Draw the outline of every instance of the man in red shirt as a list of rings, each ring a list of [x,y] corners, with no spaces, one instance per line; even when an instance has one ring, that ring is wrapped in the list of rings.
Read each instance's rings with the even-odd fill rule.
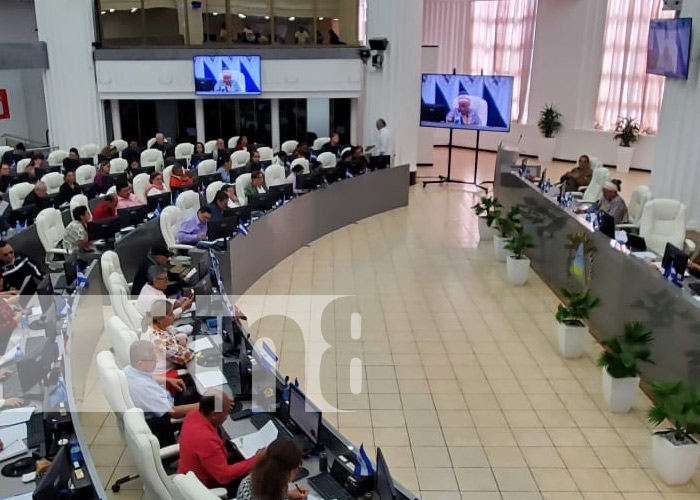
[[[217,391],[210,391],[203,396],[200,402],[199,410],[190,412],[184,419],[179,439],[180,455],[177,473],[183,474],[192,471],[207,488],[226,487],[229,491],[231,497],[235,496],[239,481],[250,472],[262,450],[255,457],[234,463],[230,463],[236,458],[227,449],[219,429],[229,416],[233,400],[227,395]]]
[[[177,163],[173,165],[170,181],[170,187],[181,186],[188,186],[193,184],[193,179],[186,174],[182,165]]]
[[[113,194],[109,194],[104,197],[103,201],[98,204],[92,212],[92,219],[97,220],[116,217],[117,197]]]

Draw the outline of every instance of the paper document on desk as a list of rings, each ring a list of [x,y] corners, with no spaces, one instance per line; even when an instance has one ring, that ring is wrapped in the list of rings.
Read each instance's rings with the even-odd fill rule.
[[[0,439],[4,444],[6,446],[16,441],[22,440],[27,438],[27,425],[24,423],[6,427],[0,428]]]
[[[188,345],[189,348],[195,352],[199,352],[206,349],[213,347],[208,337],[204,337],[191,342]]]
[[[11,458],[24,453],[28,451],[28,449],[24,442],[20,440],[21,441],[16,441],[8,446],[6,446],[0,454],[0,462]]]
[[[195,374],[195,377],[200,384],[202,386],[206,389],[219,386],[226,385],[227,381],[220,369],[216,369],[214,370],[200,371]]]
[[[656,254],[652,252],[648,251],[637,251],[635,252],[631,252],[632,255],[638,258],[645,260],[650,261],[654,260],[658,258]]]
[[[9,363],[14,361],[14,357],[16,352],[16,347],[21,340],[21,338],[19,337],[15,339],[11,338],[9,342],[5,353],[0,359],[0,367],[1,367]]]
[[[254,457],[258,450],[265,448],[277,439],[278,435],[277,429],[271,420],[255,433],[233,439],[232,441],[244,457],[247,459]]]
[[[19,408],[15,408],[6,410],[0,412],[0,427],[12,426],[18,424],[25,423],[30,420],[31,416],[36,408],[34,407],[23,407]]]

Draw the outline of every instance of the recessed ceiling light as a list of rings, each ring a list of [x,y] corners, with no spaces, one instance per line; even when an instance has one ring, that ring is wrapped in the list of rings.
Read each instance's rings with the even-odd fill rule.
[[[134,13],[138,11],[138,8],[137,7],[133,7],[131,10],[131,13]]]
[[[319,21],[323,21],[324,19],[324,17],[319,17],[318,19]]]
[[[111,13],[113,13],[116,11],[114,10],[116,9],[113,8],[109,9],[110,14]]]
[[[104,15],[108,12],[105,11],[101,11],[101,15]]]
[[[338,22],[339,20],[339,18],[333,18],[334,23],[335,22]]]
[[[267,15],[263,17],[266,19],[264,20],[268,20],[271,18],[269,17],[271,16]]]
[[[290,18],[289,16],[288,21],[295,21],[296,18],[293,16],[291,17]]]
[[[245,19],[247,16],[244,14],[243,13],[239,13],[238,16],[241,19]]]
[[[213,16],[218,16],[218,12],[213,12],[213,14],[212,12]]]

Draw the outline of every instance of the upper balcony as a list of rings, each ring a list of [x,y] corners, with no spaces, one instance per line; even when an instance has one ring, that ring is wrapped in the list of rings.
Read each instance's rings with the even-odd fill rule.
[[[101,0],[95,0],[98,33],[102,48],[173,47],[225,49],[250,47],[273,48],[358,46],[364,43],[364,0]]]

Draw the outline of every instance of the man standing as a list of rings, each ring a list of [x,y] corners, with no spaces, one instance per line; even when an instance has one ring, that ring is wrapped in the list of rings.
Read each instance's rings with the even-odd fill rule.
[[[392,134],[388,128],[385,120],[381,118],[376,121],[376,128],[378,132],[377,137],[377,144],[367,147],[365,151],[374,151],[378,156],[386,155],[393,156],[394,151]]]

